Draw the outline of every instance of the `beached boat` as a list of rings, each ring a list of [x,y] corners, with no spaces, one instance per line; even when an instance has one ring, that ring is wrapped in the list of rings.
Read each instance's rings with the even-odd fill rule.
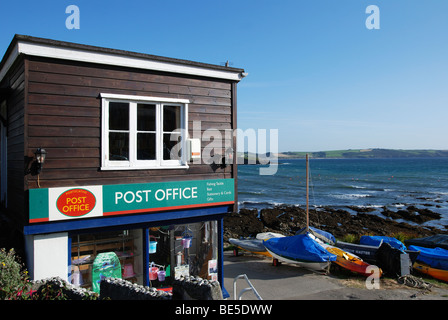
[[[303,228],[299,230],[295,233],[295,235],[304,234],[309,232],[310,233],[317,239],[323,242],[328,244],[333,245],[337,242],[336,241],[335,237],[330,233],[310,226],[307,228]]]
[[[433,248],[427,248],[418,246],[410,245],[409,248],[410,250],[419,251],[417,258],[416,257],[417,262],[422,262],[433,268],[444,270],[448,270],[448,250],[439,247]]]
[[[371,264],[375,264],[376,262],[376,252],[378,251],[379,247],[375,246],[366,245],[350,243],[341,241],[337,241],[335,245],[337,247],[345,251],[353,254],[359,257],[365,261]]]
[[[309,167],[308,169],[309,158],[307,153],[306,158],[306,227],[298,232],[299,234],[292,236],[268,239],[263,242],[264,246],[274,259],[274,265],[276,265],[276,260],[283,261],[289,263],[297,264],[312,271],[328,271],[331,261],[336,261],[336,256],[325,250],[319,243],[323,243],[314,234],[317,232],[312,230],[309,225]]]
[[[279,233],[269,232],[265,232],[263,233],[259,233],[256,235],[256,239],[266,240],[272,238],[284,237],[284,235]]]
[[[263,243],[263,241],[268,239],[280,237],[284,237],[284,235],[277,233],[267,232],[265,233],[260,233],[256,235],[256,238],[244,238],[240,239],[230,238],[229,242],[238,248],[252,253],[266,256],[271,257],[270,253],[266,249]],[[238,255],[237,251],[233,253],[236,257]]]
[[[310,233],[278,238],[274,238],[263,241],[265,247],[274,259],[288,263],[297,264],[305,268],[315,271],[320,271],[327,270],[332,261],[336,261],[336,255],[329,252],[322,247]]]
[[[439,247],[448,250],[448,235],[444,234],[439,234],[435,235],[421,238],[411,239],[405,240],[405,243],[407,246],[414,245],[422,247],[432,248]]]
[[[263,241],[264,240],[251,238],[252,239],[239,239],[231,238],[230,237],[229,242],[238,248],[252,253],[267,256],[271,256],[267,250],[266,249],[263,243]],[[238,255],[237,251],[234,251],[234,255],[236,256]]]
[[[448,270],[437,269],[430,266],[424,263],[416,261],[413,265],[413,269],[417,271],[430,276],[436,279],[448,282]]]
[[[387,243],[393,248],[395,248],[402,251],[403,253],[407,250],[405,245],[400,241],[397,239],[392,237],[382,236],[369,236],[365,235],[360,237],[360,239],[359,243],[365,245],[375,246],[379,248],[380,247],[382,243]]]
[[[325,244],[321,245],[328,251],[333,254],[337,257],[334,263],[349,271],[362,275],[366,277],[372,275],[373,268],[374,266],[364,261],[359,257],[355,255],[345,251],[337,247]],[[380,268],[380,276],[383,274]]]

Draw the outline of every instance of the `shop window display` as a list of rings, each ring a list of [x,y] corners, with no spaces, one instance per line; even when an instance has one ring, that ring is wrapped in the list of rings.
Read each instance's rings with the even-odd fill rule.
[[[125,230],[87,234],[80,234],[72,236],[71,255],[71,274],[70,279],[73,284],[87,288],[92,289],[94,280],[103,274],[107,275],[106,271],[102,273],[98,269],[95,263],[101,254],[110,254],[111,261],[114,253],[118,259],[121,270],[119,273],[115,272],[114,277],[121,273],[121,278],[137,283],[143,283],[142,252],[142,229],[136,229],[134,230]],[[111,263],[110,268],[115,268],[118,263]]]
[[[188,224],[153,227],[142,229],[125,230],[75,235],[71,236],[71,272],[70,279],[73,284],[92,290],[97,288],[102,277],[107,277],[113,268],[120,267],[121,278],[142,285],[147,285],[164,290],[169,290],[173,280],[183,275],[192,275],[207,279],[217,280],[218,238],[216,220]],[[104,262],[105,255],[111,262]],[[119,274],[114,271],[114,278]]]
[[[158,227],[149,229],[149,241],[157,240],[157,250],[153,253],[149,253],[148,263],[149,269],[149,285],[155,287],[160,287],[169,286],[174,279],[183,275],[194,275],[206,279],[212,279],[217,280],[217,272],[216,268],[218,255],[217,234],[217,224],[215,220],[206,222]],[[154,274],[156,268],[158,268],[158,272],[162,271],[162,280]],[[213,266],[210,271],[209,265]]]

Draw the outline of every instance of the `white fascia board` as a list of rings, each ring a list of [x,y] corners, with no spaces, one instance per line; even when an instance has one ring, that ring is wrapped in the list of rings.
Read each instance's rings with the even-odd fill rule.
[[[8,58],[0,71],[0,82],[1,82],[6,74],[13,64],[17,58],[19,54],[19,52],[18,45],[16,45],[10,54]]]
[[[110,65],[143,69],[158,71],[184,74],[239,81],[244,77],[239,72],[235,72],[210,69],[166,62],[158,61],[136,57],[131,57],[122,55],[87,51],[88,50],[62,48],[48,45],[22,42],[18,41],[18,53],[27,55],[84,62]],[[4,76],[4,74],[0,77],[0,81]]]
[[[100,97],[102,98],[120,100],[142,101],[151,102],[155,102],[176,103],[189,104],[190,100],[186,99],[170,98],[163,98],[144,96],[124,95],[120,94],[100,93]]]

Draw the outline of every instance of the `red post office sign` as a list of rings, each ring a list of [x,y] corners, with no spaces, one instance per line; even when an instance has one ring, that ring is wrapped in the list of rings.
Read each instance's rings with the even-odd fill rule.
[[[85,189],[77,188],[66,191],[59,196],[56,203],[57,209],[64,215],[71,217],[81,217],[91,212],[95,207],[96,203],[96,199],[95,195],[91,192]]]

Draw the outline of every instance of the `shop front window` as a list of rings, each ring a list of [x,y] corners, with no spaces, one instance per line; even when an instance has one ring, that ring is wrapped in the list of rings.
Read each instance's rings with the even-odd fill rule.
[[[158,278],[156,279],[155,274],[149,275],[150,286],[161,286],[169,284],[174,279],[184,276],[192,275],[200,277],[204,279],[217,280],[217,262],[218,256],[217,229],[217,225],[216,221],[203,222],[154,228],[149,229],[149,257],[148,262],[150,271],[154,272],[155,268],[165,271],[166,278],[168,282],[162,283]],[[151,250],[151,242],[157,241],[155,250]]]
[[[99,284],[102,279],[108,277],[121,278],[131,282],[170,291],[173,280],[182,276],[198,276],[204,279],[217,280],[218,252],[218,232],[216,220],[188,224],[153,227],[146,229],[140,229],[73,235],[71,239],[71,269],[70,281],[75,285],[99,292]]]
[[[70,279],[72,284],[90,289],[97,289],[102,278],[109,276],[117,277],[125,279],[135,283],[143,283],[142,234],[142,229],[136,229],[134,230],[128,230],[74,235],[71,239],[71,274]]]

